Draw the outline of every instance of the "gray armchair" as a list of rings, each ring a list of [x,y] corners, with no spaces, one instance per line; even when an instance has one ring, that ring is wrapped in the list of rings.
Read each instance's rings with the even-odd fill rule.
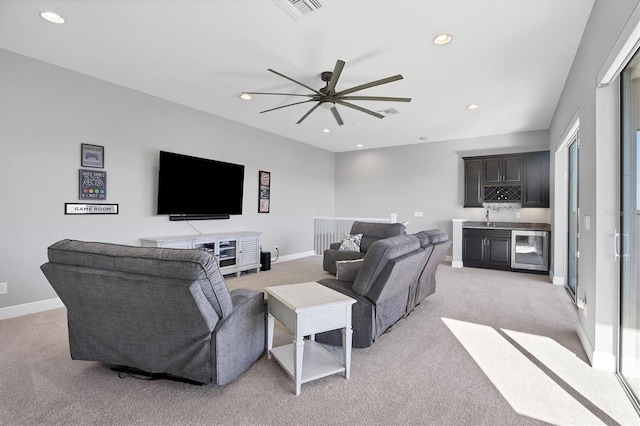
[[[201,383],[225,384],[233,380],[261,356],[264,350],[265,328],[263,292],[245,289],[229,291],[212,254],[204,250],[189,250],[137,247],[66,240],[62,240],[48,248],[49,261],[40,267],[67,308],[69,341],[71,357],[77,360],[99,361],[109,365],[129,367],[146,372],[178,377]]]
[[[339,250],[340,242],[330,243],[330,248],[325,250],[323,256],[323,269],[331,274],[336,275],[336,261],[363,259],[365,255],[373,243],[381,239],[406,234],[406,229],[404,225],[400,223],[385,223],[363,222],[355,221],[352,226],[350,232],[351,235],[359,234],[363,234],[360,245],[360,251],[355,251]]]

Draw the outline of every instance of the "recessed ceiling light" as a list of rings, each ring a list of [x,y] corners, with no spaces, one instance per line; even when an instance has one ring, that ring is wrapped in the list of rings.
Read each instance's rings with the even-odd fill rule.
[[[322,132],[327,133],[329,133],[331,130],[327,128],[326,128],[322,130]]]
[[[363,144],[359,144],[355,146],[359,148],[361,148],[365,146]]]
[[[245,93],[243,93],[240,95],[240,99],[245,100],[251,100],[252,98],[249,94]]]
[[[475,104],[471,104],[466,107],[469,110],[474,110],[480,107],[478,106],[480,105]]]
[[[434,38],[433,43],[437,45],[443,45],[447,44],[452,41],[452,36],[448,34],[440,34]]]
[[[40,13],[40,16],[47,21],[58,24],[61,24],[65,23],[65,19],[63,18],[59,15],[53,12],[48,11],[44,11]]]

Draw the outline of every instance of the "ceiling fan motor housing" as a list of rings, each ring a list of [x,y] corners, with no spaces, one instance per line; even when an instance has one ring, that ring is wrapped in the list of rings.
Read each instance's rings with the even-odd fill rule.
[[[326,71],[321,73],[321,79],[326,83],[325,87],[320,88],[319,91],[320,92],[326,96],[332,96],[335,92],[335,90],[330,90],[329,87],[329,83],[331,80],[333,76],[333,72],[331,71]],[[322,103],[326,102],[326,100],[322,100],[325,98],[321,98],[320,101]]]

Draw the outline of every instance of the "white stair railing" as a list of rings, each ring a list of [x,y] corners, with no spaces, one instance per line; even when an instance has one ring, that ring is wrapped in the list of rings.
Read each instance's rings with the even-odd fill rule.
[[[368,222],[391,223],[395,223],[398,215],[391,214],[389,218],[367,218],[345,217],[314,217],[314,251],[316,255],[322,255],[325,249],[328,249],[331,243],[337,242],[341,241],[342,237],[350,231],[351,227],[355,221]]]

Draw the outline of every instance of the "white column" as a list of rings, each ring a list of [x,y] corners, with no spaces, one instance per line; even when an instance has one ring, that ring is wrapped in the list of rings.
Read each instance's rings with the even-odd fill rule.
[[[457,268],[463,268],[462,253],[462,243],[463,245],[462,227],[463,223],[469,219],[452,219],[453,224],[452,247],[452,267]]]

